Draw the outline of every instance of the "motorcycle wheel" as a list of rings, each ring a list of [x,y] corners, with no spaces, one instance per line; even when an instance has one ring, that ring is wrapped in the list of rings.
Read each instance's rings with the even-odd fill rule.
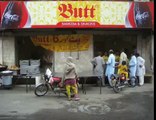
[[[121,91],[120,84],[119,80],[118,79],[115,83],[115,86],[114,84],[113,89],[115,93],[119,93]]]
[[[131,77],[130,79],[130,83],[131,87],[135,87],[136,85],[135,81],[136,83],[136,78],[135,77]]]
[[[36,96],[43,96],[48,92],[49,88],[47,84],[41,84],[35,88],[34,92]]]

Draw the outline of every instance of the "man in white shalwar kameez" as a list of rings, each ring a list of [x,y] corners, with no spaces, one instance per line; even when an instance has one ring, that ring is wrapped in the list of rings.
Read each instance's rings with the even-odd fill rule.
[[[137,64],[137,60],[135,54],[133,53],[129,62],[129,66],[130,74],[129,72],[130,79],[133,77],[137,78],[136,77],[136,72]],[[133,85],[135,85],[135,82],[137,81],[133,81]]]
[[[114,75],[115,70],[115,57],[113,53],[114,53],[113,50],[109,50],[109,55],[107,63],[106,61],[107,66],[105,74],[106,77],[107,75],[109,83],[112,88],[111,76],[113,73]]]
[[[139,79],[139,84],[141,87],[144,83],[145,67],[145,60],[141,57],[139,53],[136,54],[137,60],[137,66],[136,75]]]
[[[133,53],[129,62],[129,69],[130,73],[129,74],[131,82],[131,85],[134,87],[136,84],[136,79],[137,81],[136,76],[136,72],[137,64],[137,60],[135,54],[136,53]],[[134,80],[134,78],[135,78],[135,79]]]
[[[126,61],[127,63],[127,56],[124,49],[122,49],[121,51],[120,58],[119,64],[120,63],[121,65],[123,61]]]

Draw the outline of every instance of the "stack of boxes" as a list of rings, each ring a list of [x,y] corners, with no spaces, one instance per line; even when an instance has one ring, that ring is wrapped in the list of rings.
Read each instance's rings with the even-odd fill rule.
[[[40,74],[40,60],[20,60],[20,74],[22,74],[35,75]]]
[[[30,60],[30,70],[29,68],[30,71],[29,72],[33,75],[34,75],[40,74],[40,60]]]
[[[20,60],[19,64],[20,66],[20,74],[28,74],[29,70],[29,60]]]

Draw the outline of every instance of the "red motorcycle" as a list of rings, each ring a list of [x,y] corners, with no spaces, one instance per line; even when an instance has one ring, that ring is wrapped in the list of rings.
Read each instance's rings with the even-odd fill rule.
[[[46,95],[46,94],[50,89],[56,94],[57,92],[60,96],[60,92],[61,93],[67,96],[67,94],[66,90],[64,86],[62,86],[61,82],[62,78],[58,77],[54,77],[52,76],[52,72],[48,69],[47,69],[45,74],[44,77],[45,83],[42,83],[37,86],[34,91],[35,95],[38,96],[42,96]],[[73,94],[70,96],[72,97],[75,95]],[[72,94],[72,91],[71,92]]]
[[[111,80],[114,92],[117,93],[119,93],[122,89],[123,88],[127,86],[132,87],[134,87],[135,86],[134,81],[135,83],[136,79],[135,77],[131,77],[130,79],[126,79],[126,78],[125,74],[117,75],[118,74],[114,74],[111,76]]]

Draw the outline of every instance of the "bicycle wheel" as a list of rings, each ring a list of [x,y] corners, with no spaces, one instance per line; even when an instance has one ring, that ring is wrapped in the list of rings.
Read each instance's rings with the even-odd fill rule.
[[[43,96],[48,92],[49,88],[47,84],[42,84],[36,87],[34,92],[36,96]]]

